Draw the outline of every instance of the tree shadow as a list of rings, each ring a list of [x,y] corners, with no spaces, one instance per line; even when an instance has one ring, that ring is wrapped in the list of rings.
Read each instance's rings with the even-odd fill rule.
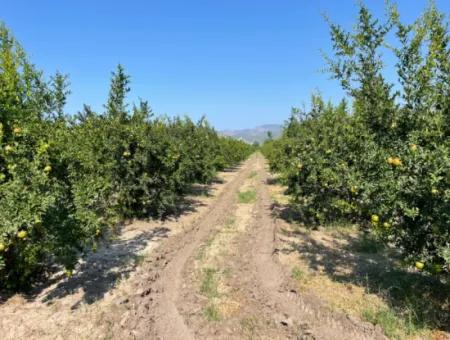
[[[120,236],[126,228],[134,222],[132,218],[120,223],[110,230],[111,241],[106,240],[100,241],[96,252],[90,251],[81,256],[73,277],[67,278],[60,265],[50,264],[40,278],[29,291],[23,293],[23,297],[30,302],[39,299],[46,303],[51,304],[56,300],[75,293],[81,288],[83,296],[72,308],[77,308],[82,302],[90,304],[102,298],[110,290],[115,287],[117,280],[127,276],[135,269],[136,265],[142,258],[141,252],[152,239],[167,237],[170,229],[163,226],[141,232],[130,239],[121,240]],[[192,194],[181,196],[170,211],[159,219],[149,217],[140,221],[159,221],[163,223],[175,220],[186,214],[195,213],[199,207],[205,206],[197,197],[202,195],[194,190]],[[4,290],[0,292],[0,305],[6,303],[17,292]],[[212,189],[207,189],[210,193]]]
[[[334,238],[326,243],[316,240],[309,231],[297,231],[296,236],[302,238],[302,242],[291,242],[289,252],[297,252],[300,258],[306,261],[310,269],[314,271],[321,271],[334,281],[342,283],[350,283],[364,288],[368,292],[379,296],[400,315],[406,317],[416,326],[421,328],[429,326],[446,332],[450,332],[450,285],[442,279],[422,273],[409,271],[402,267],[397,251],[383,246],[372,239],[344,233],[340,233],[340,240]]]
[[[266,184],[269,185],[282,185],[282,182],[280,178],[278,177],[271,176],[266,179]]]
[[[241,170],[242,165],[238,164],[239,165],[231,166],[221,170],[221,172],[235,172],[239,170],[240,168]]]
[[[51,304],[54,300],[63,298],[76,292],[81,288],[83,293],[82,298],[72,306],[72,309],[77,308],[82,302],[91,304],[98,300],[103,298],[106,293],[114,287],[119,279],[126,277],[134,270],[142,255],[139,254],[147,245],[150,240],[157,238],[167,237],[169,229],[164,227],[160,227],[153,230],[144,232],[131,239],[115,241],[95,252],[90,252],[83,257],[80,264],[73,277],[62,280],[53,288],[46,294],[42,301]]]
[[[316,229],[323,228],[311,222],[292,205],[275,202],[271,206],[272,217],[295,227],[289,236],[299,239],[290,243],[287,252],[296,252],[301,259],[305,261],[311,270],[316,272],[321,271],[332,280],[341,283],[350,283],[362,287],[368,292],[379,296],[400,315],[410,319],[414,325],[422,328],[427,326],[450,332],[450,285],[448,277],[444,278],[407,270],[401,261],[399,251],[393,247],[386,246],[365,232],[351,233],[341,228],[349,225],[348,222],[336,222],[332,225],[326,227],[328,238],[327,242],[323,242],[313,236]],[[280,185],[280,179],[271,177],[267,181],[267,185]]]
[[[56,300],[75,293],[82,289],[82,298],[71,307],[75,309],[82,303],[91,304],[100,299],[117,284],[117,281],[129,275],[143,257],[140,253],[146,246],[149,241],[156,238],[167,238],[170,228],[160,227],[142,232],[130,239],[123,240],[117,239],[111,242],[104,240],[96,252],[89,252],[82,257],[73,277],[67,278],[59,265],[52,264],[47,267],[40,280],[27,292],[22,296],[30,302],[40,298],[44,303],[52,304]],[[217,177],[208,184],[194,184],[182,195],[177,199],[172,208],[167,211],[165,215],[157,219],[148,217],[151,222],[159,219],[162,223],[177,219],[184,215],[196,212],[199,207],[206,206],[198,197],[210,197],[215,189],[209,184],[224,184],[223,180]],[[5,303],[16,294],[12,291],[0,291],[0,305]],[[112,232],[115,236],[121,235],[125,225],[131,222],[130,220],[115,227]],[[241,167],[238,166],[224,170],[228,172],[234,172]]]
[[[212,192],[213,190],[210,185],[204,184],[192,184],[188,190],[186,191],[186,195],[190,196],[199,197],[210,197],[212,196]]]
[[[202,194],[205,190],[202,188],[193,188],[191,194],[186,195],[179,197],[173,207],[167,210],[165,214],[162,216],[161,220],[164,221],[175,219],[177,219],[184,215],[197,212],[196,211],[201,207],[206,205],[200,201],[197,197],[203,196],[208,197],[212,196],[211,189],[207,189],[207,195]]]

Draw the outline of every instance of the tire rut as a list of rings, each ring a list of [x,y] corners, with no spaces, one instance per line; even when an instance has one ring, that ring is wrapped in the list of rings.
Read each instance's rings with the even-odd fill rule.
[[[246,247],[251,250],[251,256],[256,274],[257,289],[262,291],[259,295],[261,299],[261,304],[271,307],[275,318],[284,325],[293,328],[297,339],[386,339],[379,329],[375,328],[372,324],[349,317],[342,313],[332,311],[321,303],[320,299],[310,294],[299,294],[291,277],[277,260],[277,233],[279,221],[271,215],[271,201],[267,186],[268,172],[264,168],[260,173],[260,184],[258,189],[257,215],[254,221],[254,225],[250,230],[249,241],[251,245]]]
[[[176,305],[183,279],[181,275],[188,259],[193,253],[216,228],[221,225],[232,212],[233,203],[238,188],[248,176],[256,156],[253,156],[245,162],[237,174],[225,188],[208,210],[203,213],[186,231],[169,238],[158,247],[146,262],[146,277],[140,282],[130,315],[122,327],[130,332],[126,336],[137,339],[194,339],[194,333],[186,324]]]
[[[319,298],[311,294],[300,294],[296,289],[296,285],[285,268],[277,260],[278,239],[276,234],[281,222],[272,216],[271,200],[267,185],[268,174],[265,161],[261,154],[256,154],[246,161],[240,170],[207,210],[203,213],[183,232],[168,239],[159,246],[146,262],[146,274],[140,282],[130,315],[123,327],[127,337],[138,339],[240,339],[244,338],[273,339],[386,339],[379,329],[368,323],[331,310],[321,302]],[[257,196],[248,225],[233,241],[233,250],[222,259],[234,274],[226,282],[241,299],[239,312],[235,315],[219,322],[207,322],[201,314],[202,300],[196,297],[195,270],[195,254],[207,240],[211,238],[228,219],[236,213],[236,194],[252,170],[257,173],[257,182],[255,186]]]

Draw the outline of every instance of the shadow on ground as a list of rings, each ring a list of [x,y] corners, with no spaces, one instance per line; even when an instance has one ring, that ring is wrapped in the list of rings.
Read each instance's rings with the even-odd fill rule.
[[[362,287],[368,292],[379,296],[400,315],[409,320],[415,327],[420,328],[428,327],[450,332],[450,285],[447,278],[443,279],[439,277],[413,271],[408,271],[402,264],[398,252],[394,249],[385,246],[366,233],[357,233],[341,232],[337,229],[327,228],[328,231],[337,231],[329,234],[328,242],[321,242],[313,236],[312,232],[306,228],[299,227],[301,219],[291,206],[277,203],[271,206],[273,216],[291,224],[297,222],[297,227],[290,234],[300,240],[290,243],[286,252],[296,252],[301,259],[305,261],[312,271],[320,271],[326,275],[332,280],[341,283],[350,283]],[[278,184],[275,180],[272,184]]]
[[[76,309],[81,302],[90,304],[104,297],[107,292],[114,287],[119,279],[126,277],[135,267],[139,262],[142,255],[138,255],[146,246],[149,241],[156,238],[167,237],[169,229],[162,227],[150,231],[144,232],[131,239],[115,241],[109,245],[101,248],[97,253],[90,253],[84,257],[74,276],[68,279],[61,280],[58,284],[45,295],[43,302],[51,303],[55,300],[73,294],[81,288],[82,294],[82,298],[71,308]]]
[[[121,240],[120,237],[110,242],[104,241],[95,253],[90,251],[83,256],[73,277],[67,279],[62,272],[60,266],[53,266],[48,269],[47,275],[23,296],[30,301],[39,299],[51,305],[56,300],[75,293],[79,290],[82,292],[82,297],[72,308],[76,308],[82,303],[90,304],[100,299],[117,284],[118,280],[127,276],[133,271],[137,263],[142,260],[142,255],[138,254],[147,246],[149,241],[158,238],[164,238],[168,236],[169,228],[162,227],[138,233],[130,239]],[[212,196],[213,190],[212,185],[200,184],[194,184],[176,203],[173,208],[166,215],[161,218],[161,223],[168,223],[179,218],[184,215],[194,213],[204,204],[198,198],[202,196],[207,197]],[[0,305],[8,301],[15,293],[3,291],[0,294]],[[131,221],[118,226],[113,232],[117,237],[121,235]],[[212,183],[224,183],[221,179],[215,178]]]
[[[170,230],[166,226],[140,232],[133,237],[121,240],[119,237],[111,242],[104,242],[97,252],[89,252],[83,256],[73,277],[67,279],[62,272],[60,266],[49,267],[46,276],[42,278],[42,281],[37,283],[31,291],[24,295],[27,300],[32,301],[39,299],[48,304],[52,304],[57,300],[80,291],[82,296],[71,308],[75,309],[82,303],[91,304],[103,298],[107,292],[114,288],[119,280],[128,276],[143,258],[141,251],[146,248],[148,242],[157,238],[166,238]],[[208,184],[193,184],[187,190],[175,203],[173,208],[168,211],[161,219],[161,223],[167,223],[187,214],[195,213],[199,207],[206,205],[198,198],[212,196],[215,189],[211,184],[224,184],[222,179],[216,177]],[[0,305],[6,302],[13,296],[14,292],[1,291],[0,296]],[[114,231],[115,236],[120,236],[126,226],[120,225]],[[234,172],[240,169],[240,166],[224,169],[223,172]]]

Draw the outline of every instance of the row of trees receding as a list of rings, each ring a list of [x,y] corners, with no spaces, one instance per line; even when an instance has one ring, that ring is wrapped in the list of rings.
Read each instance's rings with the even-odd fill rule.
[[[113,74],[105,113],[99,114],[86,105],[76,117],[65,116],[64,108],[69,91],[67,77],[58,73],[48,81],[28,60],[21,47],[5,26],[0,26],[0,279],[0,288],[21,289],[30,287],[36,279],[45,274],[49,264],[59,264],[65,267],[69,276],[80,254],[87,249],[96,249],[97,242],[107,230],[126,218],[164,216],[174,211],[180,198],[193,183],[209,183],[218,171],[234,165],[246,158],[254,150],[249,144],[221,136],[203,119],[196,123],[187,118],[156,117],[145,100],[129,108],[126,101],[130,81],[120,64]]]
[[[407,260],[419,269],[441,274],[449,272],[450,260],[450,54],[448,20],[433,4],[412,24],[403,24],[395,7],[389,5],[387,19],[379,22],[364,5],[360,5],[358,20],[353,31],[347,31],[338,25],[330,22],[333,55],[326,58],[329,73],[338,80],[351,99],[351,107],[345,99],[338,105],[324,102],[320,95],[313,95],[310,111],[294,110],[281,139],[267,142],[263,147],[273,170],[280,172],[301,218],[308,224],[316,225],[339,221],[357,222],[369,228],[382,239],[397,246]],[[393,52],[398,80],[395,85],[386,79],[383,54]]]

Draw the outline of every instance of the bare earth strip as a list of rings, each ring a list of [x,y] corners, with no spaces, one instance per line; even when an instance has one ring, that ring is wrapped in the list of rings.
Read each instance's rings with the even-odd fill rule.
[[[167,339],[194,339],[193,331],[187,326],[176,305],[182,281],[181,273],[188,259],[212,233],[214,229],[223,224],[232,212],[232,203],[239,187],[250,172],[256,156],[253,156],[245,163],[237,175],[227,186],[217,199],[216,204],[211,207],[208,212],[204,214],[192,228],[184,233],[169,239],[153,253],[148,263],[148,270],[151,274],[147,280],[143,280],[140,284],[144,289],[144,293],[136,301],[136,306],[126,327],[132,330],[132,335],[140,339],[156,338]]]

